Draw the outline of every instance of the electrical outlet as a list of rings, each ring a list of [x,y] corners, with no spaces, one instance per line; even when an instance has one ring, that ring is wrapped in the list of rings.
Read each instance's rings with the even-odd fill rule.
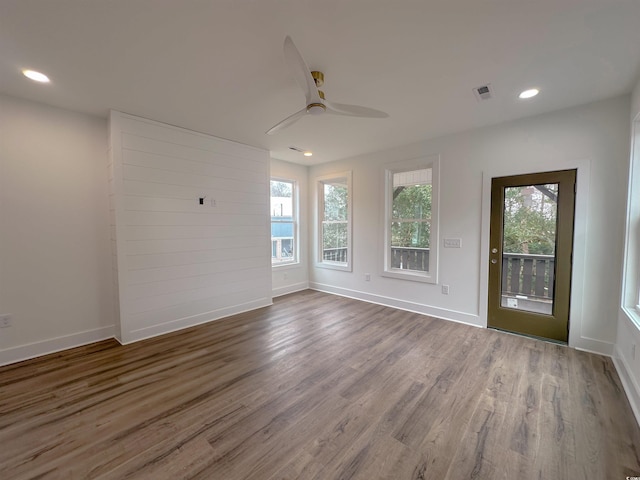
[[[367,273],[363,276],[365,277],[365,281],[367,281],[367,282],[371,280],[371,275],[368,273]]]
[[[11,327],[12,325],[12,318],[11,314],[1,314],[0,317],[0,328],[4,328]]]
[[[442,294],[447,295],[449,294],[449,285],[442,285]]]
[[[283,279],[286,280],[288,279],[288,275],[285,271],[283,274]]]

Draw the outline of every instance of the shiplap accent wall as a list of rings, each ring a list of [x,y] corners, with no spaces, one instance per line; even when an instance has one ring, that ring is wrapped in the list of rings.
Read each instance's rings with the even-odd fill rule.
[[[119,325],[115,334],[123,344],[271,304],[271,285],[269,203],[269,153],[264,150],[113,111],[110,115],[110,179],[113,261],[115,272]],[[199,204],[199,197],[205,197],[204,205]]]

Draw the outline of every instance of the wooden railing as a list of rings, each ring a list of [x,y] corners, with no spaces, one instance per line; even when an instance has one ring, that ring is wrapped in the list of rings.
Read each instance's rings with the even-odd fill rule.
[[[391,247],[391,268],[403,269],[428,272],[429,270],[429,248],[394,247]]]
[[[548,300],[553,298],[553,287],[555,263],[555,257],[551,255],[519,254],[513,253],[503,253],[502,268],[502,294],[511,296],[522,295],[532,299]]]
[[[347,263],[347,248],[344,247],[340,248],[331,248],[323,250],[323,260],[328,261],[343,263]]]
[[[553,255],[520,254],[512,253],[504,253],[502,268],[502,294],[508,296],[521,295],[533,300],[551,300],[553,295],[555,259]],[[391,267],[394,268],[418,271],[428,271],[430,250],[426,248],[392,247],[391,252]],[[347,248],[333,248],[323,250],[323,259],[329,261],[347,263]]]
[[[393,268],[414,270],[419,271],[428,271],[429,265],[429,248],[423,248],[397,247],[392,247],[391,267]],[[323,260],[343,263],[347,262],[347,248],[331,248],[323,250]]]

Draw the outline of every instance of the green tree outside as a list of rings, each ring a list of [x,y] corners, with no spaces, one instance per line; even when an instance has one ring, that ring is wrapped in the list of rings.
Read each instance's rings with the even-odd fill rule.
[[[515,253],[553,255],[555,251],[558,184],[553,184],[545,185],[521,187],[511,187],[505,188],[503,234],[504,238],[503,251],[507,253]]]
[[[418,248],[430,248],[432,195],[432,184],[423,184],[421,185],[403,186],[395,187],[393,193],[391,235],[391,245],[395,247]]]

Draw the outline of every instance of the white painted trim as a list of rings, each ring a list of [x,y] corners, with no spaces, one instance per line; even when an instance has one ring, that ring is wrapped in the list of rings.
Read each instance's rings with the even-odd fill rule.
[[[473,314],[440,308],[380,295],[314,282],[310,282],[309,287],[310,289],[367,302],[381,305],[430,316],[441,319],[455,322],[477,327],[482,327],[479,317]]]
[[[182,318],[144,328],[133,330],[126,333],[126,337],[120,342],[125,345],[138,341],[162,335],[224,318],[260,308],[272,305],[272,299],[268,297],[253,300],[253,301],[206,312],[189,317]]]
[[[621,296],[620,300],[622,308],[636,328],[640,331],[640,266],[640,248],[635,226],[640,216],[640,207],[634,199],[640,190],[640,113],[631,121],[630,138],[630,151],[626,205],[625,226],[624,258],[622,272]]]
[[[114,338],[114,326],[109,326],[59,337],[33,343],[0,350],[0,366],[14,363],[85,345],[112,338]]]
[[[316,239],[317,245],[315,259],[315,267],[352,272],[353,268],[353,203],[354,196],[352,171],[350,170],[333,174],[320,176],[315,178],[316,198],[316,225],[317,235]],[[322,256],[323,238],[322,219],[319,211],[324,208],[324,189],[319,186],[335,180],[341,180],[346,178],[347,188],[347,260],[346,264],[323,260]]]
[[[627,363],[618,346],[616,344],[615,349],[615,354],[612,358],[630,405],[635,416],[636,421],[640,426],[640,387],[631,374],[630,375],[631,370]]]
[[[383,165],[382,174],[384,195],[381,196],[382,204],[380,210],[384,234],[383,239],[383,249],[381,253],[383,263],[380,275],[386,277],[434,284],[438,284],[439,258],[439,248],[440,240],[439,235],[440,213],[440,154],[434,154],[418,158],[390,163]],[[393,197],[393,178],[395,174],[415,170],[422,170],[431,169],[432,198],[431,203],[430,234],[429,272],[418,272],[391,268],[391,224]]]
[[[586,337],[580,337],[575,345],[570,345],[571,347],[581,351],[612,357],[614,351],[615,345],[614,343],[606,342]]]
[[[306,282],[300,282],[295,284],[274,288],[272,291],[272,297],[277,297],[309,289],[309,282],[305,281]]]
[[[612,352],[612,344],[591,339],[583,336],[582,331],[583,307],[584,297],[576,292],[584,292],[586,256],[585,239],[587,235],[589,192],[591,169],[591,161],[587,158],[557,163],[552,170],[558,170],[577,169],[575,215],[572,278],[568,346],[610,356]],[[490,226],[491,178],[532,173],[530,167],[514,165],[507,168],[491,169],[483,172],[481,239],[479,293],[479,309],[480,325],[487,327],[488,292],[488,278]]]

